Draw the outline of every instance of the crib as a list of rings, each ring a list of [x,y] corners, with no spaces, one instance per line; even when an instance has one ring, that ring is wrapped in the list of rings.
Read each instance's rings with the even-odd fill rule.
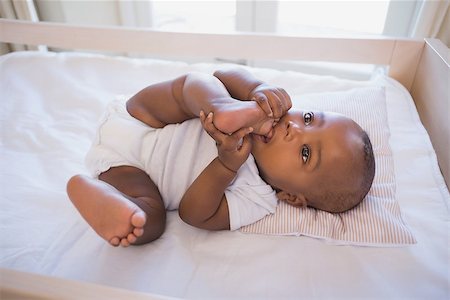
[[[437,39],[414,40],[384,37],[299,37],[249,33],[219,34],[163,32],[147,29],[85,26],[0,19],[0,42],[40,45],[71,51],[27,51],[10,53],[0,57],[1,123],[1,237],[0,252],[1,296],[5,299],[103,299],[170,299],[175,298],[214,299],[381,298],[392,299],[449,299],[449,212],[450,196],[449,105],[450,55],[448,48]],[[371,113],[380,118],[370,117],[374,127],[382,127],[380,136],[388,152],[384,152],[390,197],[385,207],[394,207],[395,214],[388,215],[399,225],[398,230],[382,229],[378,239],[372,238],[371,233],[356,226],[356,237],[337,233],[333,224],[324,233],[297,226],[308,217],[306,212],[292,212],[282,205],[277,215],[239,231],[211,232],[190,227],[180,220],[176,211],[168,212],[167,230],[160,239],[148,245],[126,248],[113,248],[97,237],[72,206],[65,193],[65,184],[72,174],[85,172],[83,158],[94,133],[95,124],[107,102],[118,95],[131,95],[150,83],[171,78],[190,71],[210,73],[231,63],[211,62],[215,56],[232,60],[283,60],[341,62],[385,66],[371,79],[360,81],[336,77],[248,66],[244,67],[264,81],[284,88],[291,96],[295,105],[339,110],[330,98],[349,111],[356,105],[362,122],[369,122],[363,113]],[[296,214],[294,229],[288,226],[284,213]],[[346,230],[351,230],[345,220],[359,216],[340,216]],[[127,57],[122,53],[142,53],[145,58]],[[86,53],[81,50],[106,51],[115,54]],[[196,58],[197,62],[182,62],[180,58]],[[385,201],[374,194],[372,203]],[[362,219],[361,224],[372,222]]]

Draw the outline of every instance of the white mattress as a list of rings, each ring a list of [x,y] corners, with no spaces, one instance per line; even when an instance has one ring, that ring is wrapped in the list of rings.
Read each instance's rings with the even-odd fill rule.
[[[417,244],[401,247],[375,247],[335,246],[315,238],[255,235],[238,232],[210,232],[193,228],[183,223],[175,212],[169,213],[166,233],[156,242],[139,247],[113,248],[97,236],[80,217],[65,194],[65,183],[72,174],[87,173],[82,161],[95,131],[94,124],[108,101],[118,94],[132,94],[148,84],[194,70],[210,72],[219,66],[207,64],[188,65],[183,63],[119,58],[75,53],[65,54],[22,52],[0,57],[1,125],[0,180],[1,188],[0,267],[95,283],[143,292],[186,298],[253,298],[257,299],[308,298],[388,298],[449,299],[449,195],[439,171],[435,155],[426,132],[420,122],[410,95],[397,82],[382,76],[368,82],[360,82],[264,69],[252,69],[256,76],[296,94],[343,90],[361,86],[386,85],[391,142],[394,155],[397,184],[397,195],[404,217],[417,239]]]

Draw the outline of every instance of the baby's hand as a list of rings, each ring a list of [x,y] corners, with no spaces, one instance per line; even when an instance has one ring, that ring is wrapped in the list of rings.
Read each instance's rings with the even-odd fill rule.
[[[284,89],[276,87],[264,83],[257,86],[249,95],[249,99],[257,102],[261,109],[266,113],[269,118],[273,118],[276,122],[292,107],[292,103],[290,97]]]
[[[252,146],[251,141],[247,134],[252,132],[254,128],[242,128],[231,134],[222,133],[221,131],[217,129],[213,123],[213,114],[211,111],[206,117],[202,110],[200,113],[200,119],[204,129],[216,142],[220,162],[228,169],[236,173],[240,167],[247,159],[250,153]]]

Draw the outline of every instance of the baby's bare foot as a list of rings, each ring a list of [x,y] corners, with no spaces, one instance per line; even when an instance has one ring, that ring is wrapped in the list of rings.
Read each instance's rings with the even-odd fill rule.
[[[253,133],[263,135],[267,134],[271,129],[274,120],[268,117],[255,101],[241,101],[233,104],[229,104],[219,109],[214,112],[213,122],[216,128],[225,133],[233,133],[242,128],[249,127],[253,127]]]
[[[83,217],[94,230],[104,239],[114,246],[122,246],[126,247],[134,243],[144,232],[143,228],[146,222],[146,215],[140,208],[112,186],[102,181],[79,175],[71,178],[67,185],[68,196]]]

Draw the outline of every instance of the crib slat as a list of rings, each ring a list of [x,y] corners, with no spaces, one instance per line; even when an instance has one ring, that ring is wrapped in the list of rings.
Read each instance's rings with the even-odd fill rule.
[[[220,34],[176,32],[165,32],[142,28],[110,27],[72,25],[60,23],[22,21],[15,20],[0,19],[0,41],[12,43],[21,43],[31,45],[44,45],[66,49],[74,49],[133,52],[158,55],[182,57],[199,57],[236,59],[291,60],[358,63],[387,65],[391,65],[390,75],[401,82],[408,90],[411,85],[424,43],[423,41],[397,39],[382,37],[357,38],[341,37],[310,37],[290,36],[250,33]]]
[[[43,44],[54,47],[73,49],[128,51],[181,56],[241,58],[260,59],[297,59],[315,61],[331,61],[382,64],[388,64],[395,43],[393,39],[315,37],[293,37],[252,33],[222,34],[164,32],[140,28],[108,27],[95,27],[44,22],[34,22],[0,19],[0,39],[5,42],[22,43],[36,45]]]

